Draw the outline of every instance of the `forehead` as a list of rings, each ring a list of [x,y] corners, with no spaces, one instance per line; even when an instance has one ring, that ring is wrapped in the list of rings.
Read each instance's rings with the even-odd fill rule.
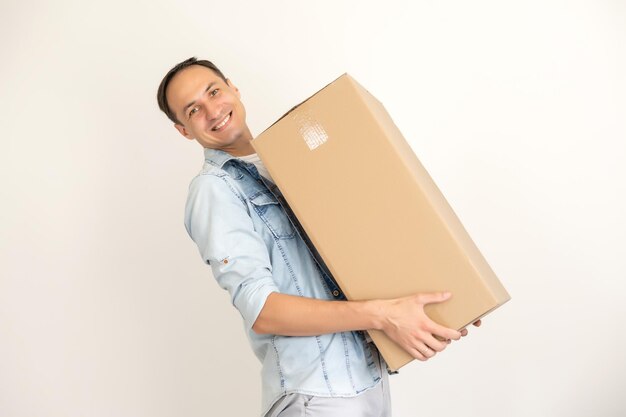
[[[210,69],[199,65],[192,65],[177,73],[171,80],[167,88],[166,97],[169,105],[172,110],[177,113],[183,109],[189,103],[201,97],[209,84],[214,83],[223,83],[222,79]]]

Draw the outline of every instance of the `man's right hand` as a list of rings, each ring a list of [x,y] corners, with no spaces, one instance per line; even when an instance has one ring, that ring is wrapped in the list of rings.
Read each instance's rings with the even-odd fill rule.
[[[451,293],[423,293],[397,299],[383,300],[378,300],[381,304],[381,310],[382,320],[378,328],[416,359],[421,361],[425,361],[444,350],[451,340],[459,340],[462,335],[459,331],[442,326],[429,319],[424,310],[425,305],[444,302],[450,298]]]
[[[439,325],[430,319],[424,311],[425,305],[444,302],[451,297],[451,293],[423,293],[395,299],[384,299],[360,301],[334,301],[313,299],[278,293],[273,293],[268,296],[265,304],[252,328],[258,334],[271,334],[287,336],[308,336],[357,330],[380,330],[418,360],[425,361],[444,349],[450,341],[460,339],[462,332]]]

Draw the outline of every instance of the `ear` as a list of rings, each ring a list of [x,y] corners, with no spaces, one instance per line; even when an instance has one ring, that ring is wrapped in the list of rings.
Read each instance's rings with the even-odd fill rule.
[[[239,99],[241,98],[241,95],[239,89],[229,80],[231,79],[226,79],[226,82],[229,87],[233,90]]]
[[[174,126],[179,132],[182,135],[186,138],[190,140],[194,140],[195,138],[183,125],[176,123],[175,122]]]

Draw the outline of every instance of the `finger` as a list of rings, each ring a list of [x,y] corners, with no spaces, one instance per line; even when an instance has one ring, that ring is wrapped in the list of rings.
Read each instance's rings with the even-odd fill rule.
[[[464,337],[468,334],[468,330],[464,328],[460,331],[462,337]]]
[[[424,339],[424,344],[425,342],[426,346],[433,350],[437,352],[441,352],[442,351],[446,348],[448,344],[447,340],[441,341],[437,340],[434,336],[430,335]]]
[[[431,349],[428,345],[424,344],[418,349],[420,352],[426,358],[430,358],[434,356],[435,356],[436,352],[435,350]]]
[[[480,319],[476,321],[472,324],[476,327],[480,327],[482,323],[482,322]]]
[[[414,358],[420,361],[426,361],[428,358],[419,350],[415,348],[410,348],[408,351]]]
[[[461,332],[453,329],[442,326],[434,322],[432,322],[429,329],[433,336],[441,341],[450,339],[453,340],[458,340],[462,337]]]
[[[446,301],[453,295],[449,292],[435,292],[433,293],[423,293],[417,294],[416,299],[419,304],[425,304],[440,303]]]

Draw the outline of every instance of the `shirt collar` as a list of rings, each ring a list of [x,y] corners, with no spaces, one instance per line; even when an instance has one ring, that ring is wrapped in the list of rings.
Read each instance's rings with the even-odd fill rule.
[[[217,166],[218,168],[222,168],[223,166],[228,160],[235,159],[235,157],[226,152],[221,150],[208,148],[204,148],[204,152],[205,160],[213,165]]]

